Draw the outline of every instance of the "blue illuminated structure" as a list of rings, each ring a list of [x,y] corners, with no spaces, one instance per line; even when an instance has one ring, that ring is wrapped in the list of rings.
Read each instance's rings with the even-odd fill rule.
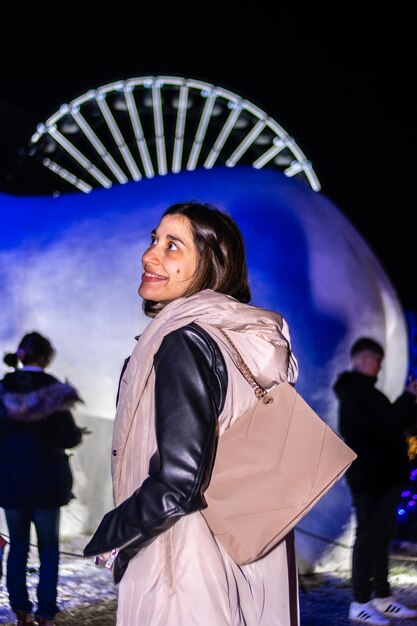
[[[77,484],[85,486],[74,505],[82,508],[78,516],[91,515],[91,501],[98,498],[101,503],[95,507],[96,517],[111,506],[110,478],[104,480],[109,464],[108,449],[110,436],[99,435],[111,426],[120,367],[148,320],[142,313],[137,292],[141,272],[140,257],[163,210],[171,203],[191,199],[212,202],[230,213],[240,225],[246,244],[254,304],[280,311],[289,323],[294,351],[300,363],[299,391],[331,426],[336,429],[337,407],[331,387],[338,372],[348,367],[349,346],[360,334],[372,335],[386,347],[386,357],[380,380],[381,388],[391,397],[400,391],[408,368],[406,323],[397,296],[377,258],[353,226],[323,194],[277,170],[219,166],[211,169],[197,169],[91,191],[87,194],[77,192],[53,197],[24,197],[0,196],[2,223],[0,238],[0,289],[4,314],[0,319],[0,338],[4,351],[14,349],[21,334],[34,328],[50,337],[57,348],[56,373],[70,380],[79,390],[85,402],[79,420],[89,425],[96,436],[78,451],[80,477]],[[318,535],[337,538],[348,524],[351,511],[347,489],[343,481],[333,488],[302,522],[304,528]],[[305,563],[316,562],[326,546],[304,535],[297,535],[298,552]],[[94,438],[94,447],[86,450]]]

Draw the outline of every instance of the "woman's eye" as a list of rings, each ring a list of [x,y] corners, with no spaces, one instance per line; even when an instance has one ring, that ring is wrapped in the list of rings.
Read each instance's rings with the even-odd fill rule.
[[[173,242],[169,242],[168,245],[168,250],[178,250],[178,249],[175,243]]]
[[[152,246],[156,244],[157,242],[156,238],[155,236],[151,236],[150,246]]]

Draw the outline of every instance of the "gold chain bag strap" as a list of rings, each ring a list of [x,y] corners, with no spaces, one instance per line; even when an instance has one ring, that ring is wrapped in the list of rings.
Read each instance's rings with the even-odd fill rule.
[[[258,384],[251,371],[243,359],[234,343],[227,333],[222,328],[220,330],[228,342],[232,349],[236,360],[236,364],[238,368],[244,377],[252,388],[258,400],[262,400],[263,403],[268,404],[273,402],[273,396],[268,396],[267,391]]]
[[[357,456],[332,429],[324,422],[289,383],[280,383],[268,392],[259,385],[227,333],[222,331],[234,354],[236,366],[253,389],[258,401],[255,406],[243,414],[219,437],[215,461],[210,483],[205,493],[207,508],[201,511],[213,533],[235,562],[240,565],[252,562],[264,556],[280,542],[345,472]]]

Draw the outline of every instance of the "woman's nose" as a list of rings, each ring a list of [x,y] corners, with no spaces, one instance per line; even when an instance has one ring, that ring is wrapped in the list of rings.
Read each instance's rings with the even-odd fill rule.
[[[156,264],[159,260],[159,254],[156,246],[150,246],[144,253],[142,257],[142,260],[143,264],[151,263]]]

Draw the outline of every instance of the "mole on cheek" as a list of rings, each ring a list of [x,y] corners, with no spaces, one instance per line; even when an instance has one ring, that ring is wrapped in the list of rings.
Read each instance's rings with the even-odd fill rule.
[[[177,269],[176,273],[179,274],[180,273],[180,269]]]

